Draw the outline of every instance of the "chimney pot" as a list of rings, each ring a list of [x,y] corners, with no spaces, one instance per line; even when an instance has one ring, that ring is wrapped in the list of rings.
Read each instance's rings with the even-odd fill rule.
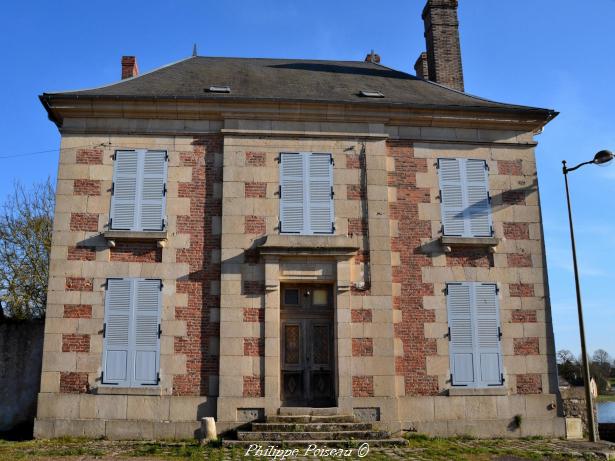
[[[414,65],[415,72],[417,77],[427,80],[429,78],[428,63],[427,52],[421,52]]]
[[[121,75],[122,79],[125,79],[138,76],[139,72],[138,67],[135,56],[122,56],[121,65],[122,69],[122,73]]]
[[[371,52],[366,55],[365,62],[380,63],[381,58],[380,57],[378,54],[374,53],[373,49]]]
[[[428,0],[422,12],[422,18],[424,22],[427,54],[428,79],[459,91],[464,91],[464,86],[459,35],[459,24],[457,12],[458,0]]]

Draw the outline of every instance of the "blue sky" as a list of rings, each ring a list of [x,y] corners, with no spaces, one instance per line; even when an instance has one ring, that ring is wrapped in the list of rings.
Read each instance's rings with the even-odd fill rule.
[[[0,86],[2,93],[0,157],[57,148],[60,138],[54,125],[48,121],[37,96],[44,91],[85,88],[111,82],[120,77],[120,56],[135,54],[142,72],[187,57],[196,41],[200,55],[361,60],[372,48],[382,56],[383,65],[413,73],[412,65],[424,45],[421,11],[424,0],[351,1],[293,0],[263,1],[105,1],[43,1],[3,3],[0,42],[4,45]],[[579,348],[574,288],[560,160],[566,159],[572,164],[587,160],[604,147],[615,151],[615,66],[612,21],[615,16],[615,0],[540,0],[461,0],[460,13],[462,52],[467,92],[496,100],[552,108],[562,112],[539,137],[537,154],[557,348],[568,348],[578,354]],[[612,198],[615,191],[615,165],[603,168],[587,166],[571,175],[589,350],[603,348],[615,355],[614,297],[609,291],[615,284],[615,273],[608,262],[615,253],[615,214]],[[0,197],[5,195],[15,179],[27,184],[56,175],[58,151],[15,158],[0,158]]]

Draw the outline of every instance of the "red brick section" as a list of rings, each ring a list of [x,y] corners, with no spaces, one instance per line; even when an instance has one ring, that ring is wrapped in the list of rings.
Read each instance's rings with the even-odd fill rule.
[[[373,338],[352,338],[352,355],[356,357],[363,356],[373,356]]]
[[[137,262],[162,262],[162,248],[159,249],[156,242],[117,242],[115,247],[110,248],[110,261]]]
[[[243,281],[243,293],[241,294],[248,295],[261,295],[265,293],[265,287],[263,282],[253,281]]]
[[[220,248],[220,236],[212,234],[212,217],[221,215],[221,200],[214,197],[214,182],[222,182],[222,170],[214,167],[214,154],[222,152],[222,139],[218,134],[193,138],[193,151],[179,153],[179,166],[192,167],[192,177],[190,181],[178,184],[178,197],[190,199],[190,215],[177,217],[177,234],[189,234],[190,248],[178,249],[176,255],[176,263],[186,263],[190,266],[188,275],[176,282],[177,293],[188,294],[187,306],[175,306],[175,318],[186,322],[188,334],[184,337],[175,337],[174,353],[186,355],[186,375],[175,375],[173,379],[173,395],[208,395],[208,386],[209,376],[218,376],[218,357],[210,349],[210,338],[219,336],[219,323],[210,321],[210,309],[219,307],[219,297],[211,293],[211,281],[220,281],[220,265],[211,261],[212,250]]]
[[[513,341],[514,355],[521,355],[525,356],[530,355],[539,355],[539,339],[536,337],[529,337],[527,338],[514,338]]]
[[[264,379],[258,376],[243,376],[243,397],[264,397]]]
[[[529,223],[503,223],[504,235],[505,238],[513,240],[527,240],[530,238],[529,233]]]
[[[64,309],[63,318],[92,318],[92,306],[84,304],[64,304]]]
[[[263,152],[245,152],[245,160],[246,166],[264,167],[266,163],[266,154]]]
[[[360,162],[360,158],[359,154],[353,153],[346,155],[346,168],[349,169],[360,169],[361,167]]]
[[[360,218],[348,218],[348,233],[351,235],[366,235],[368,231],[368,225],[367,220]]]
[[[540,374],[517,374],[516,377],[516,385],[518,394],[542,394],[542,380]]]
[[[497,162],[498,174],[503,175],[509,175],[518,176],[522,175],[522,161],[520,160],[506,161],[502,160]]]
[[[510,190],[502,192],[502,201],[504,204],[515,205],[525,204],[525,191],[521,190]]]
[[[354,323],[372,323],[372,309],[351,309],[351,321]]]
[[[364,199],[366,198],[366,194],[365,192],[360,185],[353,184],[349,184],[348,186],[347,184],[347,199],[350,200],[359,200]]]
[[[102,159],[103,151],[100,149],[80,149],[76,151],[76,164],[101,164],[103,163]]]
[[[535,310],[514,310],[511,315],[511,319],[513,323],[537,323],[537,315]]]
[[[65,281],[65,291],[93,291],[93,279],[89,278],[77,277],[67,277]]]
[[[264,356],[264,339],[260,338],[244,338],[244,356]]]
[[[71,213],[70,226],[70,231],[98,231],[98,214],[92,213]]]
[[[101,181],[97,180],[81,179],[74,180],[74,185],[73,189],[74,191],[74,195],[97,196],[101,195]]]
[[[265,309],[261,308],[243,308],[243,322],[264,322]]]
[[[352,387],[353,397],[373,397],[374,393],[373,376],[352,376]]]
[[[62,334],[62,352],[90,352],[90,335],[74,334]]]
[[[419,219],[418,203],[429,203],[430,199],[429,189],[416,187],[416,172],[427,172],[427,160],[414,158],[412,143],[406,141],[388,142],[388,155],[395,159],[396,170],[389,173],[388,186],[397,188],[397,201],[389,204],[390,219],[398,220],[399,228],[399,237],[390,238],[392,251],[400,252],[401,265],[393,267],[393,282],[401,284],[401,295],[393,297],[393,307],[402,311],[402,321],[394,325],[396,337],[401,338],[404,354],[396,365],[398,373],[404,376],[406,395],[436,395],[438,391],[437,376],[426,375],[426,356],[436,355],[436,340],[424,338],[424,323],[435,322],[434,310],[423,309],[423,296],[434,296],[433,284],[422,283],[422,268],[432,264],[431,259],[421,252],[421,238],[431,238],[431,222]]]
[[[96,251],[94,248],[82,247],[68,247],[67,254],[67,260],[92,261],[96,260]]]
[[[531,255],[526,254],[522,253],[518,253],[514,254],[507,254],[508,267],[532,267],[532,260]]]
[[[535,297],[534,284],[529,284],[519,283],[517,284],[509,284],[509,295],[512,297]]]
[[[261,217],[253,216],[245,216],[244,225],[244,232],[247,234],[258,234],[258,235],[266,233],[266,229],[265,218]]]
[[[264,182],[247,182],[244,186],[244,193],[246,198],[266,198],[266,194],[267,184]]]
[[[451,252],[446,254],[446,261],[448,266],[482,267],[493,267],[494,263],[493,254],[487,249],[471,249],[453,248]]]
[[[87,393],[89,389],[88,378],[88,374],[84,372],[60,372],[60,393]]]

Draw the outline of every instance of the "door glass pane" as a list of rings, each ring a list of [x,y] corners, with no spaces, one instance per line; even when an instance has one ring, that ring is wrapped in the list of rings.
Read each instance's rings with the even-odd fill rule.
[[[325,325],[314,325],[312,332],[313,361],[314,364],[319,365],[325,365],[329,364],[329,328]]]
[[[313,292],[313,304],[316,305],[327,305],[328,303],[328,290],[326,289],[315,289]]]
[[[297,289],[285,289],[284,292],[284,304],[287,305],[298,305],[299,303],[299,290]]]
[[[299,325],[285,325],[285,362],[288,364],[300,364],[300,332]]]

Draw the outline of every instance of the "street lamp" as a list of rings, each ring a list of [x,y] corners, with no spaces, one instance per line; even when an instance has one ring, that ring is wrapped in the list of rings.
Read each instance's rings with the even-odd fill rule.
[[[604,165],[613,160],[614,154],[607,150],[601,150],[595,156],[593,160],[582,163],[572,168],[567,168],[565,159],[563,162],[563,172],[565,179],[566,192],[571,239],[574,270],[576,292],[580,334],[582,358],[584,384],[586,400],[589,436],[590,442],[595,442],[597,438],[593,410],[593,401],[590,388],[590,377],[589,362],[586,348],[584,324],[579,279],[574,232],[570,199],[568,180],[568,173],[588,164]]]

